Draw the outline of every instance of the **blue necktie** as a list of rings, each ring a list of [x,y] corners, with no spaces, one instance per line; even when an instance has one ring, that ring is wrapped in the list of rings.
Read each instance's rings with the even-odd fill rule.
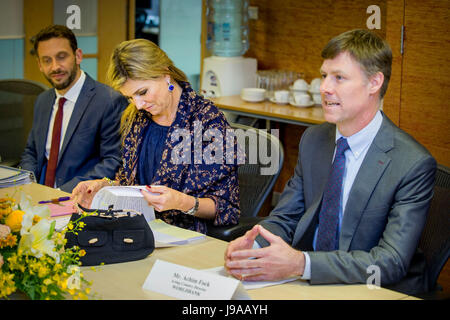
[[[341,198],[343,178],[345,167],[345,157],[344,152],[349,148],[346,138],[341,137],[337,142],[336,154],[332,166],[330,174],[324,192],[321,209],[319,215],[319,222],[318,233],[316,243],[316,251],[327,251],[336,250],[338,247],[338,230],[339,212],[341,204]]]

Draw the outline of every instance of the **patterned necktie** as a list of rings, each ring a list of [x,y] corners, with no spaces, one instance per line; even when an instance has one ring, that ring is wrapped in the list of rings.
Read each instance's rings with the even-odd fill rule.
[[[47,167],[45,181],[45,185],[53,188],[55,181],[55,176],[58,159],[60,143],[63,114],[63,106],[67,98],[61,97],[58,103],[58,108],[53,125],[52,137],[51,144],[50,153]]]
[[[341,204],[341,198],[343,178],[345,167],[345,157],[344,153],[349,147],[346,139],[342,137],[337,141],[337,145],[335,157],[327,183],[324,191],[321,209],[319,215],[319,226],[316,244],[316,251],[327,251],[336,250],[338,247],[338,228],[339,212]]]

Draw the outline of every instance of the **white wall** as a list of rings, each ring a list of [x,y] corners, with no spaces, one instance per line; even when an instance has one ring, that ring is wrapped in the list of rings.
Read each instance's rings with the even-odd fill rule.
[[[0,5],[0,79],[15,78],[22,78],[24,72],[23,68],[24,52],[24,37],[23,14],[23,0],[1,0]]]
[[[201,55],[201,24],[202,0],[160,0],[160,29],[159,46],[165,51],[175,64],[179,68],[186,73],[191,83],[194,90],[199,90],[200,63]]]

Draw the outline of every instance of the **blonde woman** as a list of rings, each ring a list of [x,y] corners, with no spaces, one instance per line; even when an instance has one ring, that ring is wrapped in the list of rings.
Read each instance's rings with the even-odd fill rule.
[[[205,141],[206,132],[216,132],[213,140],[222,137],[225,141],[226,131],[230,128],[224,116],[211,101],[205,99],[193,91],[184,73],[178,69],[162,50],[152,42],[144,39],[136,39],[123,42],[116,47],[112,55],[108,71],[108,78],[111,86],[122,93],[130,102],[121,119],[122,151],[122,165],[117,173],[114,181],[103,179],[82,182],[73,190],[72,197],[80,204],[89,207],[95,193],[103,187],[111,184],[118,185],[147,185],[150,192],[142,191],[143,195],[149,204],[155,208],[156,217],[176,226],[206,233],[206,220],[213,220],[215,225],[237,224],[240,215],[239,202],[239,193],[236,162],[225,161],[225,149],[226,143],[222,140],[223,152],[217,152],[213,162],[204,159],[204,149],[212,141]],[[180,133],[187,133],[182,140]],[[217,158],[217,154],[223,154],[223,158]]]

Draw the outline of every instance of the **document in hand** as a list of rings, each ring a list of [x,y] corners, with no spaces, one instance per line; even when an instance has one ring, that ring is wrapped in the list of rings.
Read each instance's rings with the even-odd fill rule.
[[[34,175],[31,171],[0,165],[0,188],[12,187],[13,186],[31,183],[32,182],[36,182]]]
[[[147,203],[140,190],[144,190],[148,191],[145,186],[109,186],[101,189],[97,192],[93,199],[91,206],[92,209],[108,209],[110,205],[113,205],[113,209],[129,210],[133,210],[143,213],[147,223],[155,219],[154,208]]]

